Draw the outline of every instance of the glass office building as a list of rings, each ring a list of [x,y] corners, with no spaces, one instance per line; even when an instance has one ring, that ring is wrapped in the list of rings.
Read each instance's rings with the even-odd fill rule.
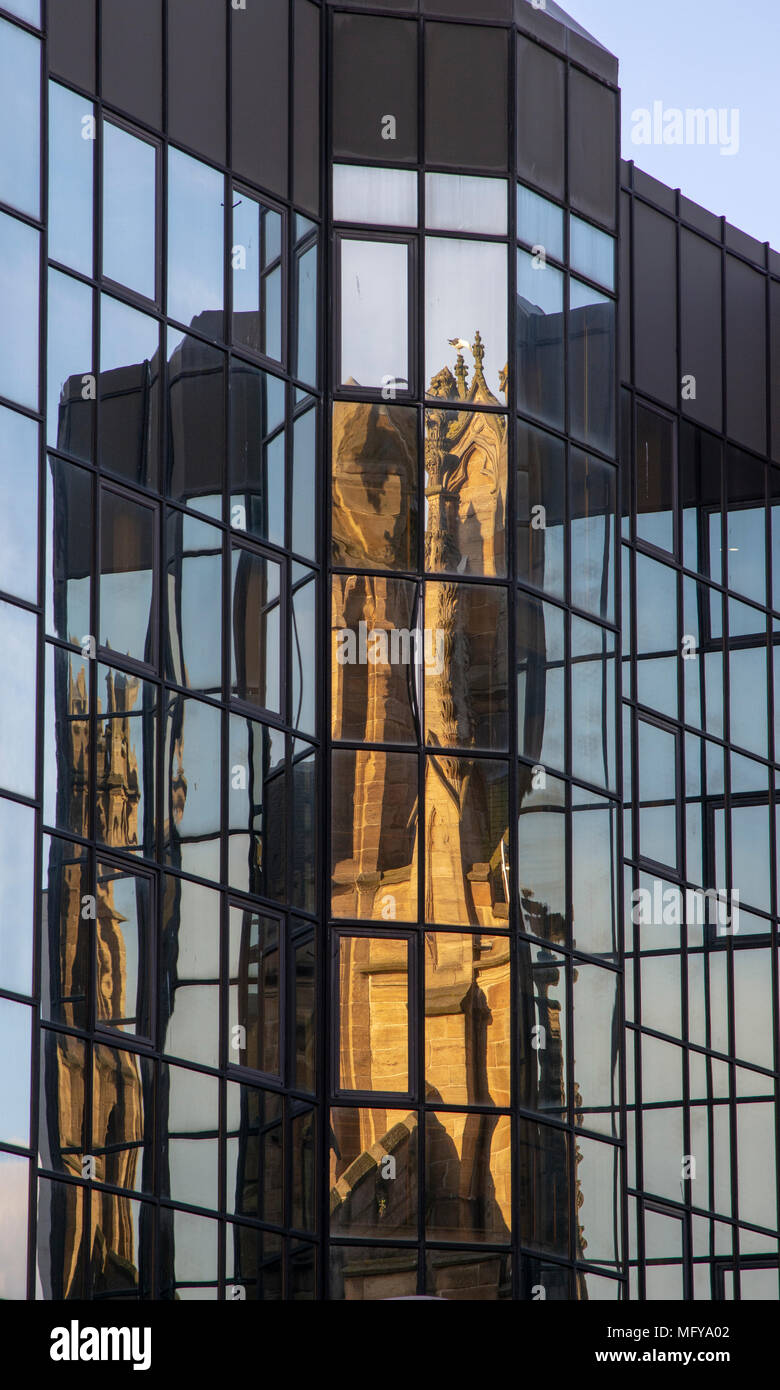
[[[2,0],[0,7],[0,844],[0,1298],[11,1299],[567,1300],[778,1299],[778,903],[775,655],[780,645],[780,255],[619,160],[618,60],[546,0]]]

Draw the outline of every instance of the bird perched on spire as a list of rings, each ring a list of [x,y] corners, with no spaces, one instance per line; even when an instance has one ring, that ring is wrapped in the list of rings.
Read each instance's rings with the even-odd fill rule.
[[[454,338],[449,340],[448,339],[449,344],[454,347],[460,352],[466,350],[470,350],[471,345],[464,338]]]

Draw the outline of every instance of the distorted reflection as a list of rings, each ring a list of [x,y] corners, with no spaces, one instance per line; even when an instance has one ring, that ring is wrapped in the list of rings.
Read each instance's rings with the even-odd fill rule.
[[[409,941],[387,935],[379,937],[345,935],[338,936],[338,996],[339,1058],[338,1089],[345,1091],[395,1093],[404,1094],[410,1092],[409,1003]]]

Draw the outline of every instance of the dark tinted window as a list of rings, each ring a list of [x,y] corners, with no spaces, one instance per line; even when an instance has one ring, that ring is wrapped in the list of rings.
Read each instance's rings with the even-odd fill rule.
[[[634,200],[634,265],[635,383],[638,388],[671,404],[677,400],[676,338],[676,224],[637,200]]]
[[[772,281],[770,285],[770,323],[772,372],[771,401],[772,417],[771,421],[772,439],[772,457],[780,461],[780,282]]]
[[[319,142],[320,126],[319,117],[320,99],[319,76],[319,11],[307,0],[296,0],[295,21],[294,84],[294,116],[293,199],[302,206],[316,212],[319,207]]]
[[[226,41],[225,10],[220,0],[168,0],[168,117],[169,135],[222,163],[225,159],[225,47]]]
[[[95,0],[56,0],[48,8],[49,60],[51,71],[75,84],[91,90],[95,90]]]
[[[417,156],[417,28],[415,24],[378,18],[340,14],[334,17],[334,151],[337,156],[380,158],[386,161],[415,161]]]
[[[726,259],[726,342],[727,364],[727,426],[729,435],[760,452],[766,449],[766,370],[765,277],[729,255]]]
[[[248,5],[245,10],[231,10],[232,42],[232,162],[236,171],[282,196],[287,196],[288,146],[288,0],[263,0],[262,5]]]
[[[221,496],[226,437],[225,417],[224,354],[191,337],[171,331],[169,335],[168,363],[169,419],[168,491],[171,496],[183,500],[217,518],[221,518],[222,509]]]
[[[571,203],[575,208],[608,225],[615,225],[616,172],[615,94],[606,87],[572,68],[569,87],[569,175]],[[548,95],[543,108],[546,114],[549,108],[550,99]]]
[[[721,256],[719,250],[683,228],[681,235],[681,356],[680,373],[682,378],[693,376],[695,380],[695,400],[690,394],[694,387],[690,382],[683,392],[682,411],[693,419],[717,429],[721,428],[722,416],[721,305]]]
[[[471,166],[492,170],[505,170],[507,166],[507,37],[503,31],[448,25],[428,24],[426,30],[426,161],[458,168]]]
[[[162,124],[162,0],[134,0],[131,6],[125,0],[103,0],[101,15],[102,93],[107,101],[157,127]]]
[[[559,197],[564,195],[564,85],[565,71],[563,62],[531,41],[519,37],[517,88],[518,118],[518,171],[520,175]]]

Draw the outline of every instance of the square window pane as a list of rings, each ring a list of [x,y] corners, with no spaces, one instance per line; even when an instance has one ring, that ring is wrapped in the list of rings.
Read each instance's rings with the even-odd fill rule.
[[[406,244],[351,240],[344,238],[341,243],[341,333],[339,382],[372,388],[393,386],[403,391],[408,389],[409,355],[408,301],[409,287],[409,250]]]
[[[481,178],[466,175],[427,173],[426,177],[426,226],[431,229],[488,234],[503,236],[507,235],[507,185],[504,180]]]
[[[333,217],[336,222],[368,223],[378,226],[416,227],[418,220],[417,189],[417,173],[407,170],[366,166],[335,164],[333,170]]]
[[[106,121],[103,126],[103,275],[152,300],[156,299],[156,222],[157,150],[155,146]]]

